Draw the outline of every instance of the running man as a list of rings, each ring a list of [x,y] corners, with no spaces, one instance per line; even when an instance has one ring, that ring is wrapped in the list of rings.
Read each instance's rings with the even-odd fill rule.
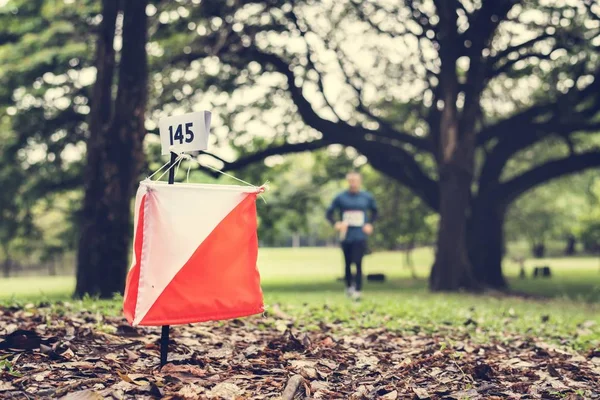
[[[368,192],[361,190],[362,176],[357,172],[349,172],[346,177],[349,189],[337,195],[327,210],[326,217],[333,224],[335,229],[339,232],[345,261],[345,270],[346,292],[348,296],[358,300],[361,296],[362,282],[362,259],[366,250],[367,238],[373,231],[372,223],[376,220],[378,213],[376,203],[372,195]],[[353,283],[352,264],[356,264],[356,273]],[[339,210],[342,219],[336,221],[336,214]]]

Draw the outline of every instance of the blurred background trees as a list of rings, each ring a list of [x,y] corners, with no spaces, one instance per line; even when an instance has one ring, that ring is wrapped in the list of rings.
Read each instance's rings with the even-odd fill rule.
[[[78,292],[109,296],[121,287],[128,257],[130,209],[127,202],[135,181],[162,163],[157,148],[157,121],[162,115],[210,108],[214,114],[210,153],[197,155],[199,160],[257,183],[269,180],[274,189],[259,219],[262,245],[332,245],[333,236],[321,215],[348,168],[361,168],[368,189],[377,196],[383,215],[371,244],[373,249],[394,249],[436,244],[438,251],[430,282],[432,290],[503,288],[502,260],[513,242],[528,242],[527,248],[552,247],[550,242],[561,241],[565,250],[571,237],[589,252],[598,247],[598,171],[548,184],[553,179],[599,166],[600,8],[594,1],[506,0],[487,2],[464,0],[351,1],[271,0],[243,2],[183,0],[142,2],[45,0],[1,0],[0,5],[0,184],[1,230],[4,261],[23,243],[35,248],[22,253],[41,261],[72,253],[79,238]],[[212,181],[215,177],[208,171],[194,171],[194,181]],[[148,57],[147,98],[139,90],[145,80],[144,59]],[[51,214],[55,225],[39,226],[40,216]],[[111,283],[98,278],[110,268]],[[143,133],[148,132],[144,140],[145,160],[140,159]],[[127,20],[134,28],[135,36],[127,36]],[[59,236],[53,232],[57,225],[65,228]],[[119,222],[106,223],[113,214]],[[101,57],[102,48],[113,53]],[[146,108],[144,127],[140,121]]]

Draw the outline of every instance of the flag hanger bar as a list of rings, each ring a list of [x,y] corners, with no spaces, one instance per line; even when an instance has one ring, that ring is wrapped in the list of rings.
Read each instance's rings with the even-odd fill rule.
[[[251,186],[233,185],[212,184],[204,183],[191,183],[177,182],[173,184],[173,188],[179,188],[183,189],[188,188],[205,188],[215,190],[228,190],[244,192],[248,193],[262,191],[263,186],[259,186],[249,185]],[[156,186],[170,185],[169,183],[162,181],[153,181],[146,179],[140,183],[149,187]]]

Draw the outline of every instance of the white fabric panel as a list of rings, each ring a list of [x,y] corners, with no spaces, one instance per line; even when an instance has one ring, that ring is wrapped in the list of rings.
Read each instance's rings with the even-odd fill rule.
[[[163,291],[200,245],[223,219],[245,198],[246,193],[257,193],[259,188],[239,186],[217,185],[181,184],[168,185],[164,182],[142,181],[139,188],[145,187],[147,191],[145,214],[144,239],[140,269],[139,287],[135,315],[134,326],[140,322]]]

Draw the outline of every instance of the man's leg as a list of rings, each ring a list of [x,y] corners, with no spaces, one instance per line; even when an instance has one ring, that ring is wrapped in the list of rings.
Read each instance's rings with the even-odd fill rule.
[[[362,278],[363,280],[362,271],[362,261],[366,248],[366,241],[356,242],[353,251],[353,260],[356,265],[357,272],[355,277],[356,281],[355,287],[357,292],[360,292],[362,288]]]
[[[342,248],[344,256],[345,268],[345,275],[346,287],[347,289],[351,287],[353,283],[352,280],[352,272],[351,267],[353,255],[353,248],[352,243],[348,242],[342,242]]]

